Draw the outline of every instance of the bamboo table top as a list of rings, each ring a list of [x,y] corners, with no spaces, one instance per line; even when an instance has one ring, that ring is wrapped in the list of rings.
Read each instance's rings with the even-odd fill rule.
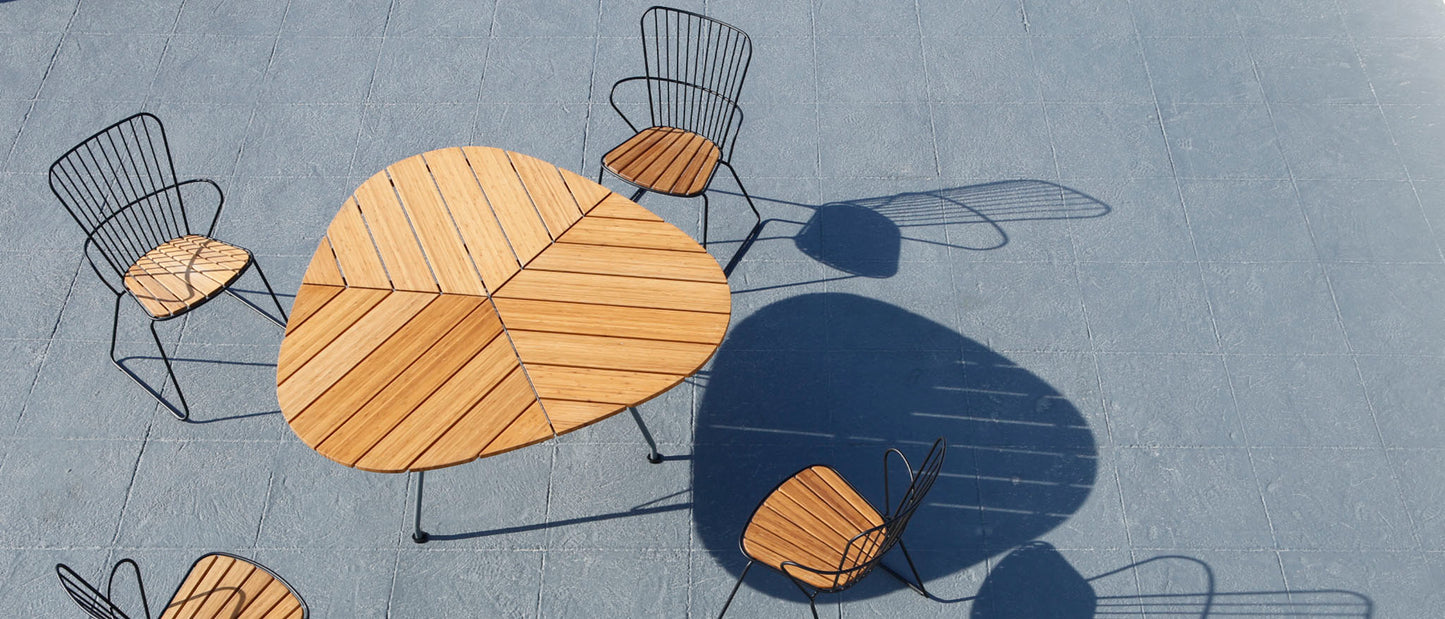
[[[484,147],[439,149],[399,161],[362,183],[334,217],[305,272],[283,340],[277,371],[277,397],[288,424],[301,439],[324,456],[351,467],[380,472],[418,471],[450,466],[529,445],[586,426],[660,394],[698,370],[716,350],[730,321],[730,289],[718,263],[687,235],[637,204],[569,171],[522,154]]]

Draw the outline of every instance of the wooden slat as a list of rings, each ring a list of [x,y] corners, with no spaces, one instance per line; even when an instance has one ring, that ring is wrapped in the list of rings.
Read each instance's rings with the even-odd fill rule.
[[[182,278],[166,273],[153,275],[133,272],[125,277],[127,288],[149,313],[157,317],[167,317],[183,311],[193,303],[206,298],[204,294],[198,291]]]
[[[220,556],[216,556],[197,583],[195,588],[185,597],[174,600],[171,605],[176,609],[170,616],[176,619],[192,619],[209,598],[212,592],[236,563],[232,558]]]
[[[255,566],[248,578],[238,586],[237,608],[238,612],[232,614],[216,615],[220,617],[265,617],[281,598],[290,597],[290,592],[278,581],[263,569]]]
[[[331,307],[324,316],[298,324],[296,329],[286,335],[283,341],[278,361],[278,385],[285,381],[318,352],[328,345],[389,295],[391,291],[362,288],[348,288],[329,303]]]
[[[692,157],[688,164],[678,175],[673,188],[673,193],[684,195],[692,195],[700,193],[706,189],[720,159],[720,151],[716,145],[709,141],[704,140],[699,152]]]
[[[603,198],[589,213],[589,217],[602,217],[624,219],[634,219],[657,222],[664,221],[661,217],[621,196],[614,194],[603,196]]]
[[[527,366],[528,375],[532,381],[538,396],[545,399],[556,399],[615,404],[629,406],[636,405],[662,392],[681,381],[685,376],[653,373],[644,373],[602,369],[553,366],[537,364]]]
[[[559,435],[573,431],[607,418],[622,411],[625,407],[617,404],[588,402],[552,399],[542,399],[541,403],[546,415]]]
[[[523,365],[529,368],[532,364],[569,365],[581,367],[688,375],[705,363],[715,349],[716,345],[587,335],[526,331],[511,329],[509,334]]]
[[[727,286],[714,283],[662,280],[602,275],[527,270],[520,273],[493,295],[497,298],[567,301],[659,309],[672,309],[724,313],[730,312],[730,291]]]
[[[317,451],[336,461],[352,465],[399,425],[403,419],[447,381],[467,362],[502,333],[502,326],[491,306],[483,304],[462,320],[383,389],[321,443]]]
[[[526,412],[535,410],[539,416],[541,408],[536,406],[536,398],[523,373],[519,370],[509,375],[449,429],[420,456],[412,466],[412,470],[422,470],[470,460],[479,456],[481,452],[510,426],[521,420],[524,427],[531,427],[531,419],[527,418]],[[541,440],[553,437],[549,426],[544,436],[536,439]]]
[[[861,530],[878,525],[883,522],[875,510],[844,481],[833,469],[823,466],[814,466],[799,474],[799,478],[808,490],[841,514]]]
[[[574,225],[565,236],[566,242],[621,247],[629,247],[668,250],[686,252],[705,253],[701,246],[670,224],[660,221],[647,221],[594,217],[588,217]],[[609,196],[608,201],[616,201]],[[615,200],[626,200],[619,197]]]
[[[485,286],[490,289],[497,288],[521,268],[507,239],[460,148],[449,148],[425,153],[424,158],[441,194]]]
[[[369,451],[353,464],[364,471],[397,472],[406,470],[424,450],[438,439],[499,383],[511,373],[521,374],[519,364],[507,338],[503,336],[497,338],[471,359]]]
[[[709,141],[699,135],[694,134],[686,147],[674,157],[659,176],[658,186],[673,192],[685,191],[691,183],[691,179],[683,177],[685,170],[692,167],[693,163],[704,157],[709,145]]]
[[[572,194],[579,207],[584,214],[588,214],[591,209],[611,193],[608,189],[567,169],[557,167],[568,189]]]
[[[393,287],[361,216],[361,212],[354,199],[349,198],[328,227],[327,235],[348,286],[387,289]]]
[[[202,618],[231,617],[237,615],[245,602],[241,595],[241,588],[257,569],[253,565],[233,560],[232,565],[225,575],[210,591],[204,592],[205,597],[203,603],[195,609],[194,617]]]
[[[388,176],[382,171],[361,184],[353,195],[360,208],[363,218],[375,241],[394,289],[422,292],[438,292],[438,286],[406,215],[402,209]]]
[[[288,420],[299,437],[320,451],[325,441],[333,432],[353,418],[359,409],[371,400],[482,303],[481,299],[462,295],[434,296],[425,307],[409,316],[400,315],[396,317],[403,325],[366,355],[360,358],[311,402],[302,405],[302,411]]]
[[[716,345],[721,342],[727,327],[726,321],[719,320],[716,314],[676,310],[666,310],[572,303],[568,302],[500,298],[493,300],[499,311],[505,316],[509,327],[515,329],[653,339]]]
[[[443,293],[482,295],[486,292],[463,242],[423,159],[414,157],[397,162],[388,168],[397,193],[410,220]]]
[[[517,258],[524,265],[549,245],[552,239],[504,151],[494,148],[464,147],[463,150]]]
[[[530,269],[654,278],[726,283],[725,279],[711,255],[689,252],[577,244],[559,242],[528,264]],[[562,240],[566,241],[569,236],[565,235]]]
[[[582,212],[563,180],[556,166],[525,155],[509,152],[508,157],[548,230],[552,238],[557,238],[583,216]]]
[[[155,249],[162,254],[184,261],[199,260],[219,268],[240,269],[250,260],[250,254],[246,250],[215,239],[199,235],[186,235],[163,244]]]
[[[324,347],[298,368],[294,369],[278,386],[278,399],[290,422],[360,362],[405,325],[429,303],[436,299],[436,295],[397,291],[389,295],[334,338],[323,342]],[[278,363],[278,376],[289,369],[285,364]],[[302,330],[317,322],[313,317]]]
[[[622,171],[647,154],[653,147],[667,139],[675,139],[683,130],[665,127],[653,127],[642,130],[604,155],[603,162],[610,170],[620,175]]]
[[[632,170],[630,176],[644,186],[665,187],[670,189],[673,179],[662,179],[664,172],[688,151],[690,146],[694,141],[695,134],[687,133],[681,133],[664,144],[660,143],[652,148],[644,157],[645,159],[629,166]]]
[[[286,329],[287,335],[292,332],[328,303],[332,299],[342,292],[346,288],[336,285],[320,285],[303,282],[293,302]]]
[[[534,403],[506,428],[503,433],[489,443],[480,453],[478,457],[487,457],[507,452],[553,438],[555,434],[544,411],[539,403]]]
[[[182,610],[201,585],[210,569],[221,557],[214,555],[209,555],[198,561],[192,568],[178,588],[174,597],[163,612],[162,619],[172,619]]]
[[[303,283],[342,286],[346,283],[341,272],[329,240],[323,236],[303,276]]]

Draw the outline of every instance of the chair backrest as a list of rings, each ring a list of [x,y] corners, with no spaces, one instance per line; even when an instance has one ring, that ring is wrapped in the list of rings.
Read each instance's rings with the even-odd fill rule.
[[[652,125],[676,127],[696,133],[714,142],[721,150],[725,159],[730,158],[731,145],[742,119],[737,104],[753,49],[748,35],[736,27],[692,12],[654,5],[640,17]]]
[[[80,143],[55,161],[49,169],[49,184],[53,192],[118,276],[145,252],[169,240],[189,233],[190,229],[163,127],[159,119],[150,113],[139,113],[113,124]]]
[[[100,592],[87,581],[74,572],[70,567],[64,564],[56,564],[56,571],[63,587],[79,607],[91,617],[95,619],[132,619],[113,603],[110,598]]]
[[[891,504],[885,506],[889,511],[884,517],[883,523],[856,535],[850,539],[843,553],[834,581],[836,590],[847,588],[869,573],[899,541],[907,525],[940,474],[947,446],[945,438],[940,437],[933,444],[917,471],[909,467],[910,482],[895,510]],[[897,449],[890,449],[885,454],[885,479],[887,474],[887,457],[895,453],[908,465],[907,459]]]

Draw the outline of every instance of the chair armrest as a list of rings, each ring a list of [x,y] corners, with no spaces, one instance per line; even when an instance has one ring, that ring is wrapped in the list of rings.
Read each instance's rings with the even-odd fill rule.
[[[635,76],[626,78],[615,82],[609,93],[609,102],[613,108],[635,133],[641,131],[638,127],[619,107],[616,100],[616,95],[618,87],[626,83],[642,80],[648,80],[649,78],[645,76]]]

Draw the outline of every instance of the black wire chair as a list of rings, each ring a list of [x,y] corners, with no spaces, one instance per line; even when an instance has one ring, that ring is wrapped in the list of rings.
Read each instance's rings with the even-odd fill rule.
[[[831,467],[820,465],[809,466],[780,483],[755,509],[739,540],[739,548],[749,559],[718,616],[723,617],[752,565],[759,562],[787,576],[808,598],[813,616],[818,617],[815,601],[819,594],[844,591],[878,566],[924,597],[930,597],[901,539],[905,528],[939,475],[947,446],[944,438],[937,438],[916,473],[905,456],[893,447],[884,454],[884,512],[880,513]],[[888,470],[890,455],[898,455],[910,477],[909,484],[896,506],[891,501]],[[896,544],[902,552],[915,579],[911,581],[881,562],[883,558]]]
[[[227,553],[209,553],[195,561],[173,595],[171,601],[162,611],[162,617],[189,617],[195,619],[229,618],[266,619],[308,619],[310,609],[292,586],[270,569],[251,560]],[[138,563],[126,557],[113,566],[103,594],[66,564],[56,564],[56,571],[62,586],[76,604],[93,619],[133,619],[114,602],[114,583],[121,566],[129,566],[134,573],[145,619],[152,618]]]
[[[609,97],[613,108],[636,134],[604,155],[598,179],[601,183],[604,170],[637,187],[631,199],[636,201],[649,191],[680,197],[703,197],[702,242],[706,246],[708,234],[708,201],[706,192],[719,164],[729,170],[757,220],[750,237],[761,227],[761,216],[732,165],[731,157],[743,115],[737,102],[753,50],[748,34],[731,25],[691,12],[656,5],[646,10],[640,18],[646,75],[625,78],[615,83]],[[616,97],[619,85],[639,83],[647,87],[649,123],[642,127],[619,108]]]
[[[181,316],[224,291],[278,325],[285,325],[229,289],[232,283],[253,266],[284,320],[287,316],[263,272],[248,250],[211,238],[225,201],[219,186],[207,179],[178,181],[161,120],[148,113],[139,113],[116,123],[91,136],[56,160],[49,169],[49,187],[86,235],[83,252],[94,273],[116,295],[109,356],[114,364],[181,420],[189,419],[189,409],[154,324]],[[115,352],[121,299],[129,294],[152,319],[149,327],[181,406],[177,408],[117,360]],[[215,210],[203,235],[196,234],[186,200],[199,198],[193,194],[208,187],[214,194]]]

